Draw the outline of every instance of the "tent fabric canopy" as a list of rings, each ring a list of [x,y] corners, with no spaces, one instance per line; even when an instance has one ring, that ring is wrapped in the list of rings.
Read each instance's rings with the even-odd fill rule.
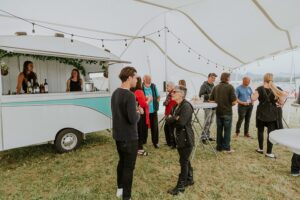
[[[165,26],[198,53],[188,53],[188,49],[183,44],[178,44],[178,40],[165,31],[160,33],[161,37],[154,35],[148,38],[145,44],[141,39],[128,42],[128,46],[124,46],[125,41],[113,42],[109,41],[105,42],[105,48],[109,48],[113,53],[125,60],[131,61],[139,70],[141,74],[153,74],[158,71],[162,73],[156,74],[153,80],[162,84],[162,80],[177,80],[188,76],[194,83],[199,80],[204,80],[198,75],[205,75],[211,72],[220,72],[224,70],[230,70],[253,62],[260,59],[298,48],[300,44],[300,0],[223,0],[102,0],[89,0],[85,1],[75,0],[71,2],[54,0],[50,1],[29,0],[25,2],[18,0],[2,0],[1,5],[1,10],[7,11],[23,18],[64,31],[93,37],[117,39],[140,36],[159,30]],[[11,35],[18,31],[24,31],[31,34],[32,25],[11,16],[4,12],[0,12],[1,35]],[[46,30],[36,27],[36,35],[54,35],[53,31]],[[100,47],[101,43],[97,41],[81,38],[73,38]],[[198,59],[198,54],[208,59]]]

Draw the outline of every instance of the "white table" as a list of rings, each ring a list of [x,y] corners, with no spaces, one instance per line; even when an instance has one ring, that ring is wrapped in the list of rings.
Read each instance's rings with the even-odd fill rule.
[[[276,130],[271,132],[269,137],[270,141],[274,144],[278,144],[286,147],[291,151],[295,153],[300,155],[300,128],[295,128],[293,129],[284,129]]]
[[[205,109],[210,109],[218,107],[216,103],[201,102],[203,103],[189,102],[193,105],[194,111],[193,115],[194,115],[192,122],[192,125],[198,137],[196,138],[195,147],[194,153],[192,155],[192,159],[193,159],[197,148],[201,138],[201,133],[200,131],[203,131],[205,124],[207,119],[204,120],[204,124],[202,125],[198,117],[198,114],[200,110]],[[215,149],[212,145],[209,140],[209,138],[206,138],[207,141],[211,149],[215,154],[217,157],[217,153]],[[199,125],[201,129],[199,132],[197,130],[195,126],[195,124],[197,124]]]

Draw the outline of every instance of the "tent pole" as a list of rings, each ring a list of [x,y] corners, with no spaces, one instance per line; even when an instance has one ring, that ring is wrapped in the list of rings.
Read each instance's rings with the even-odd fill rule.
[[[168,75],[167,71],[168,73],[167,58],[167,28],[165,28],[164,31],[164,44],[165,60],[165,80],[167,84],[168,79]],[[164,17],[164,27],[167,27],[167,16],[165,15],[167,15],[165,12]],[[166,92],[167,94],[167,91]]]

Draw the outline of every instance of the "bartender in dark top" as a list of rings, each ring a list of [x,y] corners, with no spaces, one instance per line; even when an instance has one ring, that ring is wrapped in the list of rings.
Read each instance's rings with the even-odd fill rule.
[[[71,73],[71,76],[69,80],[68,78],[67,85],[67,90],[65,91],[69,92],[82,91],[82,86],[83,82],[80,76],[79,70],[77,69],[73,69]]]
[[[23,70],[18,76],[18,80],[16,89],[16,93],[19,94],[21,93],[21,89],[23,89],[24,92],[27,93],[27,88],[29,83],[35,85],[37,82],[37,76],[35,72],[33,72],[33,62],[31,61],[25,61],[23,65]]]

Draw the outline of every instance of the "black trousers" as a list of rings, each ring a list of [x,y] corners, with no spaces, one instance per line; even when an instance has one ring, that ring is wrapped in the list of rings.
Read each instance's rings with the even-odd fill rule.
[[[181,170],[179,176],[179,181],[186,183],[186,181],[194,179],[193,178],[193,169],[191,165],[190,158],[193,148],[194,147],[187,147],[183,148],[178,148],[179,158],[180,156],[179,163],[180,161]]]
[[[169,146],[176,147],[175,138],[174,132],[174,128],[171,124],[165,123],[164,128],[165,136],[167,145]]]
[[[277,123],[276,121],[272,122],[263,122],[257,119],[258,138],[259,148],[262,149],[263,149],[264,137],[264,127],[267,127],[267,131],[268,135],[267,140],[267,153],[270,154],[272,153],[272,149],[273,145],[270,141],[269,138],[269,133],[277,129]]]
[[[251,116],[253,108],[253,105],[246,106],[238,105],[238,120],[236,126],[236,133],[238,134],[240,133],[240,129],[243,122],[245,119],[244,126],[244,135],[248,134],[249,132],[249,128]]]
[[[157,112],[153,112],[155,113],[150,113],[149,117],[150,119],[151,134],[152,140],[153,145],[157,145],[159,141],[159,134],[158,121],[158,117]],[[147,143],[148,133],[148,128],[146,124],[145,125],[147,128],[147,130],[143,139],[143,144],[146,144]]]
[[[143,144],[144,144],[148,129],[146,122],[146,115],[144,114],[142,115],[140,115],[140,119],[138,123],[138,138],[139,136],[138,143],[138,150],[143,150]]]
[[[117,168],[117,182],[118,188],[123,188],[123,199],[127,200],[131,198],[131,193],[133,177],[133,173],[135,166],[137,155],[138,145],[138,141],[116,141],[117,149],[119,156],[119,160]]]
[[[292,173],[295,172],[299,172],[300,170],[300,155],[294,153],[292,157],[291,171]]]

